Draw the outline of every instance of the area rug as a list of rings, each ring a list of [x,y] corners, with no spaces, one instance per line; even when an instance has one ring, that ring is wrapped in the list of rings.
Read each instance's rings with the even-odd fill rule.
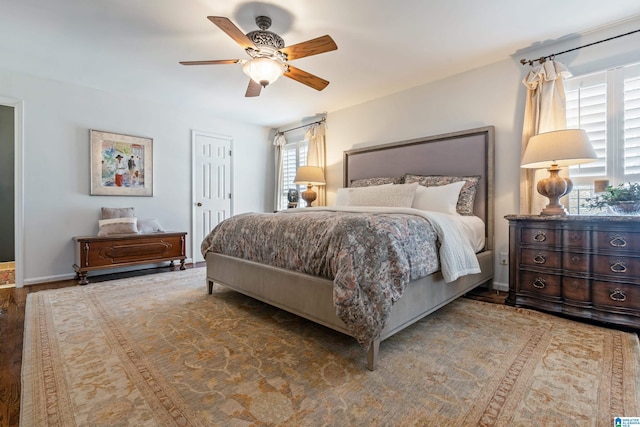
[[[636,335],[527,310],[461,298],[381,343],[378,370],[367,371],[364,350],[351,338],[216,285],[209,296],[203,268],[174,272],[28,294],[26,311],[21,404],[21,426],[465,426],[612,426],[614,416],[639,416],[640,349]]]

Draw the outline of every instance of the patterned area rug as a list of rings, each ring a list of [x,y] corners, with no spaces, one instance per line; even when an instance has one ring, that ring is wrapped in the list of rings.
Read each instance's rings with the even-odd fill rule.
[[[611,426],[614,416],[639,416],[640,354],[637,335],[594,326],[531,311],[461,298],[381,344],[379,367],[374,373],[365,368],[365,353],[353,339],[218,286],[212,295],[207,294],[204,269],[182,271],[28,294],[26,315],[22,382],[21,425],[28,426],[322,426],[447,426]]]

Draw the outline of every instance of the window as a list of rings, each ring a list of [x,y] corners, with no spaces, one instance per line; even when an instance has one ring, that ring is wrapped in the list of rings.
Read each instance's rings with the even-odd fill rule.
[[[594,180],[605,180],[614,186],[624,183],[640,181],[640,64],[636,64],[569,79],[565,83],[567,110],[567,128],[583,128],[587,133],[598,156],[597,162],[574,166],[569,169],[574,188],[569,197],[569,213],[574,214],[589,214],[598,213],[587,210],[581,206],[585,199],[594,195]]]
[[[304,140],[296,143],[290,143],[284,146],[283,153],[283,178],[281,200],[280,206],[286,207],[288,203],[287,195],[290,189],[297,189],[299,194],[307,189],[302,186],[293,184],[293,183],[298,167],[306,165],[308,146],[308,141]]]

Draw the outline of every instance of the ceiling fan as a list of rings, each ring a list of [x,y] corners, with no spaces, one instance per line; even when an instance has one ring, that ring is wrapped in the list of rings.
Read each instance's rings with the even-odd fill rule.
[[[245,34],[226,17],[208,16],[209,20],[221,29],[242,47],[251,58],[247,60],[242,59],[191,61],[181,61],[180,64],[190,65],[232,64],[239,63],[243,65],[243,71],[251,78],[245,96],[250,97],[259,96],[262,88],[273,82],[283,75],[320,91],[324,89],[330,82],[293,66],[288,62],[296,59],[336,50],[337,46],[331,37],[327,35],[286,47],[284,41],[279,35],[267,30],[271,25],[271,18],[264,16],[257,16],[255,21],[259,29]]]

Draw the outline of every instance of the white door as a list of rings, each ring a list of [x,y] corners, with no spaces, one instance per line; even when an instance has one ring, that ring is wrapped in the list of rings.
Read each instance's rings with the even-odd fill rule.
[[[200,245],[208,233],[221,221],[231,216],[231,149],[232,141],[231,137],[202,132],[193,130],[192,135],[193,173],[193,205],[192,209],[193,215],[192,228],[192,256],[193,262],[200,262],[204,260],[200,250]]]

